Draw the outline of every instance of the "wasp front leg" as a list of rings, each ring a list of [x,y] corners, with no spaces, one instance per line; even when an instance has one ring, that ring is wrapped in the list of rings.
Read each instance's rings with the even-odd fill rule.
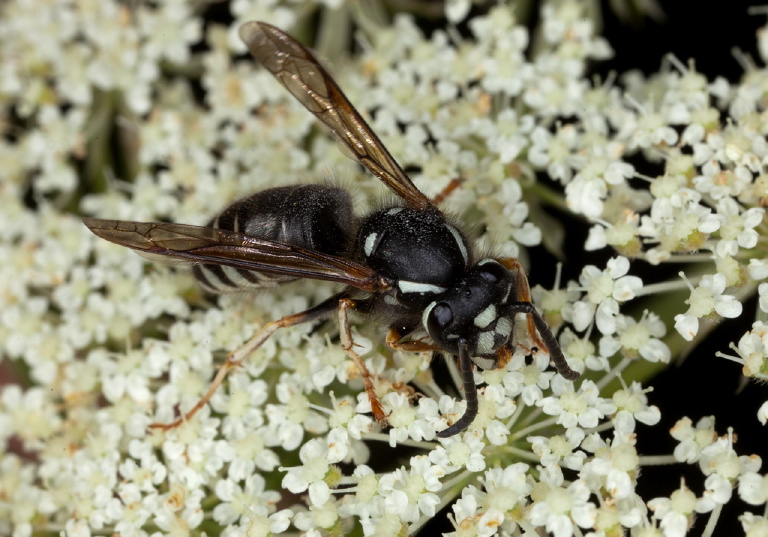
[[[387,332],[386,339],[385,338],[386,345],[395,350],[409,352],[419,352],[438,351],[442,349],[433,343],[420,339],[409,341],[401,341],[405,336],[396,327],[390,327]]]
[[[208,390],[194,406],[175,421],[167,424],[153,423],[149,427],[166,431],[177,427],[193,418],[196,413],[206,405],[223,382],[230,370],[239,367],[248,356],[263,345],[278,329],[285,328],[313,321],[331,317],[336,308],[341,295],[336,295],[326,300],[314,307],[299,313],[286,316],[266,324],[245,344],[229,353],[225,361],[219,368]]]
[[[361,375],[371,406],[372,413],[377,422],[383,426],[387,426],[387,417],[375,390],[370,372],[365,365],[361,358],[354,349],[355,345],[351,331],[351,327],[349,322],[348,311],[356,307],[356,303],[353,299],[344,298],[338,301],[338,319],[340,330],[340,338],[342,348],[353,361]]]
[[[579,374],[570,368],[567,363],[557,340],[546,322],[532,304],[529,283],[524,269],[516,258],[506,258],[498,260],[501,264],[511,271],[516,271],[517,303],[514,308],[518,313],[526,313],[528,333],[537,348],[544,349],[548,352],[558,371],[565,378],[571,380],[578,378]]]
[[[524,302],[531,302],[532,300],[530,289],[527,277],[524,269],[520,263],[516,258],[506,258],[497,260],[510,271],[516,272],[517,301]],[[526,319],[529,336],[537,348],[549,350],[538,334],[533,319],[529,314]]]

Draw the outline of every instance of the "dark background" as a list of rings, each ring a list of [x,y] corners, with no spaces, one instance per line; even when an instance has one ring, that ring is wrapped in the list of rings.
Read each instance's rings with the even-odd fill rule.
[[[664,14],[663,19],[638,18],[632,21],[620,20],[612,11],[607,1],[600,2],[604,19],[602,33],[616,52],[613,59],[592,66],[592,72],[604,81],[612,72],[619,75],[635,68],[648,75],[660,71],[669,52],[686,66],[693,60],[695,70],[712,82],[719,76],[737,84],[744,74],[744,68],[733,53],[738,48],[760,68],[764,65],[757,52],[757,30],[766,24],[766,15],[748,14],[750,3],[740,0],[725,2],[704,2],[692,0],[661,0],[659,5]],[[702,342],[697,343],[684,362],[670,365],[668,369],[644,384],[654,387],[648,399],[662,410],[662,422],[652,428],[638,424],[638,454],[643,455],[670,455],[678,443],[669,434],[669,430],[685,415],[695,423],[704,416],[715,416],[715,429],[719,435],[725,435],[732,426],[736,437],[735,451],[740,455],[758,454],[765,460],[768,456],[768,426],[761,425],[756,416],[758,408],[768,399],[768,387],[754,382],[744,383],[740,365],[715,356],[716,351],[735,354],[728,346],[730,342],[736,343],[752,324],[757,306],[755,297],[744,303],[744,312],[739,319],[722,321]],[[687,485],[699,498],[704,491],[704,477],[697,465],[644,466],[637,489],[644,500],[669,495],[680,487],[682,475]],[[585,252],[583,248],[589,225],[567,214],[556,214],[568,231],[562,280],[576,279],[585,264],[601,266],[615,254],[611,251]],[[734,489],[734,497],[722,511],[714,536],[744,535],[737,517],[746,510],[762,515],[764,507],[746,506]],[[533,284],[550,285],[554,281],[556,260],[541,247],[530,251],[530,277]],[[647,283],[675,278],[683,266],[652,267],[638,261],[631,270]],[[706,513],[697,519],[689,535],[701,535],[710,515]],[[422,535],[436,535],[438,516],[434,527],[425,527]],[[687,309],[682,296],[677,314]],[[530,27],[535,26],[538,18],[533,9]],[[654,176],[654,169],[640,170]],[[682,340],[671,327],[672,337]],[[441,525],[440,531],[452,530]]]
[[[734,448],[739,455],[759,454],[765,460],[768,455],[768,429],[757,420],[756,413],[761,404],[768,399],[768,387],[752,382],[743,387],[740,365],[715,356],[715,351],[734,354],[728,347],[729,342],[736,342],[751,325],[757,305],[754,298],[744,304],[744,312],[740,319],[723,321],[690,355],[681,365],[672,365],[649,383],[654,387],[648,398],[663,411],[661,425],[651,428],[639,425],[638,452],[645,455],[670,453],[677,444],[667,432],[682,416],[688,416],[695,422],[703,416],[716,416],[715,429],[723,436],[731,426],[739,439]],[[757,52],[757,29],[766,24],[766,15],[750,15],[747,10],[749,2],[704,2],[689,0],[660,1],[666,16],[662,21],[644,20],[636,24],[628,24],[619,20],[606,8],[604,34],[615,50],[615,58],[594,67],[603,77],[610,71],[621,73],[631,69],[639,69],[647,74],[658,71],[666,54],[672,52],[685,66],[693,58],[697,71],[713,81],[716,76],[722,76],[736,84],[745,71],[732,52],[735,47],[751,57],[759,68],[764,65]],[[646,467],[639,481],[638,491],[646,500],[659,495],[667,496],[680,486],[680,475],[686,475],[686,485],[700,497],[704,489],[703,476],[696,466],[687,470],[683,465]],[[744,535],[736,516],[744,511],[745,505],[734,490],[734,499],[724,509],[714,535]],[[707,513],[698,519],[690,535],[700,535],[709,517]],[[572,244],[568,259],[578,259],[585,254]],[[763,506],[747,508],[758,514],[763,514]],[[672,272],[676,273],[681,268],[675,265]]]

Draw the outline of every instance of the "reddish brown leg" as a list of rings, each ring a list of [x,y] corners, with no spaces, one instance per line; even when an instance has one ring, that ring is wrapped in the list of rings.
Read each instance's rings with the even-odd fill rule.
[[[506,305],[512,311],[526,314],[528,324],[527,326],[529,334],[538,348],[547,350],[551,359],[561,376],[569,380],[574,380],[579,377],[578,373],[570,368],[554,335],[546,322],[532,304],[530,290],[525,272],[516,258],[506,258],[498,261],[508,269],[517,271],[517,302]]]
[[[504,345],[496,351],[496,360],[497,368],[501,369],[505,368],[511,359],[513,353],[511,349],[508,345]]]
[[[527,277],[524,269],[516,258],[505,258],[498,260],[501,264],[510,270],[516,272],[516,284],[518,295],[517,300],[523,302],[532,302],[530,289]],[[541,349],[547,349],[547,347],[537,333],[533,318],[529,315],[527,318],[527,325],[528,333],[532,340],[535,346]]]
[[[339,294],[306,311],[284,317],[265,325],[245,344],[228,354],[226,361],[220,366],[208,390],[196,404],[179,418],[169,424],[153,423],[148,427],[166,431],[174,428],[189,420],[208,403],[216,391],[221,385],[231,369],[239,367],[248,356],[260,347],[279,329],[297,325],[326,317],[330,317],[337,307]]]
[[[423,340],[419,340],[402,342],[402,334],[397,329],[390,327],[387,332],[386,339],[386,345],[393,349],[408,352],[415,352],[436,351],[441,349],[433,343],[428,343]]]
[[[348,311],[355,308],[356,304],[354,300],[344,298],[338,301],[338,318],[340,329],[340,336],[342,348],[353,361],[361,375],[371,406],[372,412],[376,421],[383,426],[387,425],[386,415],[379,399],[375,392],[371,375],[360,356],[354,350],[354,343],[348,317]]]
[[[441,204],[452,192],[462,184],[466,179],[459,177],[451,180],[445,188],[432,199],[432,203],[437,206]]]

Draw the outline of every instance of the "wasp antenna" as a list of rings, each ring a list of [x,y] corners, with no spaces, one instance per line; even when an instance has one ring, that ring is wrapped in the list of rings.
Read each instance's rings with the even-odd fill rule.
[[[579,373],[570,368],[565,358],[560,346],[545,320],[541,316],[536,309],[532,305],[531,310],[531,315],[538,331],[547,347],[551,358],[559,374],[563,377],[569,380],[575,380],[580,376]]]
[[[458,342],[459,356],[459,366],[464,388],[466,404],[466,409],[462,417],[449,427],[437,433],[437,437],[446,438],[456,435],[466,429],[474,420],[478,412],[478,403],[477,388],[474,379],[471,359],[467,347],[467,340],[462,340]]]

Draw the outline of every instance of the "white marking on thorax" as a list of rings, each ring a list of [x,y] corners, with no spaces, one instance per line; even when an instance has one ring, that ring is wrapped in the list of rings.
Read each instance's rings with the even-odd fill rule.
[[[463,240],[463,239],[457,229],[452,226],[448,224],[445,224],[446,227],[453,236],[458,246],[466,266],[469,262],[468,252]]]
[[[376,241],[378,237],[378,233],[373,233],[369,234],[365,239],[364,244],[364,253],[367,257],[371,257],[374,247]]]
[[[432,293],[437,294],[445,292],[445,288],[433,284],[409,281],[405,280],[399,280],[397,284],[402,293]]]

